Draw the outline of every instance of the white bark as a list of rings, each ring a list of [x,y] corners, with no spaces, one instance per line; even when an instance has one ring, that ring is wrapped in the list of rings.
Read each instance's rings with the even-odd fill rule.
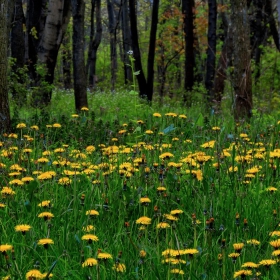
[[[62,29],[61,29],[63,17],[64,0],[50,0],[49,2],[47,18],[46,17],[46,22],[42,38],[39,45],[38,58],[40,62],[45,63],[48,59],[50,57],[49,54],[52,50],[57,50],[61,43],[62,35]]]

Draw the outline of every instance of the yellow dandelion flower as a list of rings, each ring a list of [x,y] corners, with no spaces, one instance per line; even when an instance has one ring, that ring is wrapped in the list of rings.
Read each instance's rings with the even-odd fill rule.
[[[46,248],[49,246],[47,245],[54,244],[54,241],[52,239],[48,238],[43,238],[45,239],[40,239],[37,244],[45,247]]]
[[[57,123],[54,123],[52,126],[52,127],[57,128],[61,128],[61,124]]]
[[[178,221],[178,218],[170,214],[165,214],[163,215],[165,219],[172,221]]]
[[[43,201],[37,205],[40,207],[42,207],[47,208],[51,206],[51,201],[49,200],[44,200],[46,201]]]
[[[156,117],[160,118],[161,116],[161,114],[159,113],[153,113],[153,116]]]
[[[111,268],[117,272],[121,272],[122,273],[126,271],[126,266],[122,263],[115,263],[113,267]]]
[[[44,277],[42,273],[38,270],[37,269],[33,269],[31,270],[26,273],[26,279],[43,279]]]
[[[240,267],[249,268],[257,268],[259,265],[253,262],[247,262],[241,265],[243,266]]]
[[[196,249],[185,249],[184,252],[184,254],[191,255],[197,254],[200,252]]]
[[[25,183],[31,183],[29,182],[34,181],[34,178],[29,176],[25,177],[24,177],[20,180]]]
[[[110,259],[112,259],[112,255],[108,253],[104,252],[99,252],[97,255],[97,259],[101,260],[101,259],[105,260]]]
[[[216,141],[214,140],[207,142],[201,145],[202,148],[213,148],[215,144]]]
[[[30,225],[24,224],[19,225],[15,226],[15,231],[18,232],[22,232],[22,234],[24,234],[32,228]]]
[[[139,254],[140,258],[145,258],[147,254],[145,250],[140,250]]]
[[[147,204],[151,203],[151,200],[147,197],[141,197],[140,199],[140,203],[143,204]]]
[[[39,129],[40,128],[36,125],[34,125],[30,127],[32,130],[38,131]]]
[[[136,220],[136,224],[147,225],[151,224],[151,218],[144,216],[140,217],[140,218]]]
[[[236,271],[234,274],[234,277],[232,278],[237,278],[239,277],[244,278],[242,277],[252,275],[252,271],[250,270],[238,270],[240,271]]]
[[[84,106],[85,107],[83,107],[79,110],[84,111],[89,111],[89,109],[88,108]]]
[[[252,240],[247,240],[247,244],[250,244],[255,245],[255,246],[260,244],[260,241],[259,241],[255,239],[250,239]]]
[[[15,194],[15,192],[11,189],[13,188],[7,187],[3,187],[1,191],[1,194],[4,196],[11,196]]]
[[[259,264],[268,268],[269,267],[272,265],[276,264],[276,260],[268,259],[266,259],[261,261],[260,260]]]
[[[69,185],[73,182],[72,181],[70,178],[66,177],[63,177],[58,180],[58,184],[63,185]]]
[[[237,243],[233,244],[233,245],[235,252],[240,253],[244,246],[244,243]]]
[[[170,227],[170,225],[169,224],[165,222],[160,222],[162,223],[157,224],[156,228],[161,229],[171,228]]]
[[[87,212],[86,210],[86,215],[93,216],[98,216],[99,214],[99,212],[95,210],[88,210]]]
[[[90,232],[95,230],[95,227],[92,225],[88,225],[86,226],[85,226],[81,229],[85,232]]]
[[[170,215],[172,215],[176,216],[183,213],[183,211],[179,209],[174,209],[176,210],[172,210],[170,213]]]
[[[280,247],[280,239],[276,239],[278,240],[271,241],[270,244],[272,246],[276,249],[279,249]]]
[[[13,248],[13,246],[8,244],[4,244],[6,245],[0,245],[0,252],[5,254],[7,251],[11,251]]]
[[[24,185],[24,181],[23,183],[22,181],[18,179],[15,179],[11,181],[10,180],[9,185],[15,185],[20,186]]]
[[[87,234],[82,236],[82,240],[84,240],[88,241],[89,245],[90,244],[94,241],[98,241],[99,240],[98,237],[92,234]]]
[[[54,216],[52,213],[48,212],[43,212],[39,214],[38,217],[40,218],[44,218],[46,220],[53,218]]]
[[[272,252],[272,256],[273,256],[276,257],[274,256],[279,257],[280,255],[280,250],[276,250]]]
[[[21,123],[17,124],[16,128],[20,129],[25,128],[26,128],[26,124],[24,123]]]
[[[83,262],[82,267],[86,267],[90,266],[90,267],[94,266],[98,264],[98,261],[96,259],[92,258],[89,258],[87,259]]]
[[[183,119],[187,119],[187,116],[183,114],[181,114],[177,117]]]
[[[174,274],[178,274],[183,275],[184,273],[184,271],[179,269],[171,269],[171,271],[170,272]]]

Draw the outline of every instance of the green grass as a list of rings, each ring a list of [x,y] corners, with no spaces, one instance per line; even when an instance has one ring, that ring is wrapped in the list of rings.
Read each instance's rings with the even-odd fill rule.
[[[15,128],[16,138],[11,135],[2,135],[0,154],[1,172],[0,245],[10,244],[13,248],[0,246],[0,278],[10,275],[10,279],[26,279],[26,273],[33,269],[53,274],[52,279],[232,279],[235,272],[241,270],[244,263],[253,262],[257,264],[266,259],[278,260],[277,256],[271,256],[274,249],[270,242],[279,238],[279,160],[280,154],[278,150],[279,126],[276,118],[255,114],[250,123],[235,125],[232,119],[212,116],[206,119],[197,109],[189,112],[177,104],[165,105],[162,109],[131,99],[125,92],[109,96],[101,93],[89,96],[89,111],[84,111],[77,117],[72,117],[74,110],[72,95],[56,92],[51,106],[43,112],[24,109],[14,115],[13,124],[25,123],[27,127]],[[251,279],[257,272],[261,273],[258,279],[279,279],[279,263],[268,267],[261,265],[246,278]],[[106,252],[112,257],[91,267],[86,266],[88,258],[98,259],[98,252]],[[230,256],[236,243],[242,243],[243,247],[235,262]],[[15,231],[15,225],[28,224],[32,228],[24,234]],[[39,239],[51,238],[53,243],[46,248],[38,244]],[[43,212],[51,212],[55,217],[46,220],[37,216]],[[99,240],[91,242],[82,239],[87,234],[94,234]],[[51,205],[44,208],[37,205],[49,199]],[[124,264],[126,268],[123,273],[112,269],[115,264],[122,269]],[[86,213],[90,210],[96,210],[100,214],[92,217]],[[141,217],[147,217],[148,225],[139,224]],[[182,210],[181,214],[168,216],[172,210]],[[89,233],[82,229],[90,225],[95,228]],[[187,254],[186,249],[196,249],[193,256]],[[162,222],[167,223],[168,228],[156,228]],[[259,240],[258,246],[247,242],[253,239]],[[23,183],[22,179],[31,176],[33,181]],[[12,194],[5,194],[5,187],[9,187]],[[47,127],[58,122],[62,127]],[[149,198],[148,203],[141,203],[142,198]],[[39,131],[30,128],[34,125],[39,125]],[[161,113],[161,117],[153,117],[154,112]],[[178,115],[166,116],[167,111]],[[221,130],[212,130],[217,125]],[[186,114],[186,119],[179,115]]]

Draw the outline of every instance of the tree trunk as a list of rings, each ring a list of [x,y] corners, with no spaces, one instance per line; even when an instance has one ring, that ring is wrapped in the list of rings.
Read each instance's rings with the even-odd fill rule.
[[[62,58],[63,68],[63,78],[64,88],[66,89],[70,89],[72,88],[71,75],[71,68],[72,56],[70,42],[70,32],[67,31],[64,37],[63,42]]]
[[[131,35],[129,23],[128,4],[128,0],[123,0],[122,17],[121,16],[122,22],[122,26],[123,46],[124,53],[123,57],[124,69],[125,83],[126,85],[129,81],[131,83],[133,80],[131,67],[129,66],[130,60],[129,62],[128,52],[131,50],[132,46],[131,39]]]
[[[209,105],[213,102],[214,96],[213,92],[213,88],[215,73],[216,48],[216,33],[217,11],[217,5],[216,0],[209,0],[208,3],[209,8],[208,9],[209,14],[208,15],[208,43],[207,54],[206,71],[206,75],[205,84],[207,92],[207,97],[209,104]]]
[[[280,47],[280,0],[277,0],[276,3],[277,7],[278,21],[278,39],[279,37],[278,43]]]
[[[138,73],[137,78],[139,89],[139,96],[142,98],[146,98],[147,94],[147,89],[146,85],[147,85],[145,76],[143,71],[141,59],[141,55],[139,46],[138,35],[137,20],[136,15],[135,4],[135,0],[129,0],[130,18],[130,24],[131,30],[132,42],[133,56],[135,60],[134,62],[135,68],[135,72],[139,71],[139,75]]]
[[[225,39],[221,54],[218,62],[214,83],[214,97],[215,101],[214,102],[216,105],[215,111],[219,111],[222,99],[222,94],[224,93],[225,83],[226,78],[227,80],[227,75],[226,70],[231,61],[233,50],[232,29],[232,27],[228,25],[225,15],[223,15],[226,31],[228,27],[230,29],[229,30],[225,32]]]
[[[33,92],[32,98],[32,102],[34,107],[39,107],[48,105],[51,99],[52,89],[48,87],[41,86],[43,82],[52,85],[54,80],[54,72],[57,60],[58,52],[64,36],[66,31],[67,26],[70,18],[70,0],[50,0],[48,4],[48,13],[46,18],[46,22],[44,28],[39,44],[37,48],[38,54],[38,61],[42,66],[46,68],[46,74],[42,76],[37,76],[37,87],[40,87],[40,90]]]
[[[82,107],[88,107],[87,94],[87,83],[85,67],[84,52],[84,24],[85,8],[85,4],[84,0],[71,0],[72,5],[73,23],[73,60],[74,84],[75,106],[78,112]]]
[[[7,56],[8,40],[8,32],[7,28],[8,24],[7,16],[8,12],[8,0],[2,0],[0,7],[0,31],[1,29],[0,36],[0,130],[1,136],[4,132],[8,132],[11,130],[10,115],[9,105],[8,98],[8,87],[7,76],[8,60]]]
[[[34,81],[37,80],[36,66],[37,62],[37,55],[38,51],[37,50],[41,39],[44,28],[47,15],[47,8],[48,0],[27,0],[26,24],[26,35],[25,52],[26,52],[25,56],[25,60],[28,66],[30,78]]]
[[[91,39],[89,44],[90,44],[88,57],[89,77],[89,86],[93,88],[94,88],[97,80],[96,71],[96,67],[97,51],[99,46],[101,42],[102,34],[102,27],[101,6],[101,1],[99,0],[92,0],[92,9],[96,8],[95,9],[96,25],[96,30],[94,30],[94,23],[92,26]],[[92,17],[92,23],[94,20]],[[94,11],[92,16],[93,17],[94,13]]]
[[[11,36],[11,58],[15,59],[12,66],[12,70],[17,77],[17,82],[22,85],[24,82],[23,72],[21,70],[23,69],[25,62],[25,50],[23,26],[24,22],[25,22],[21,0],[16,0],[15,3],[12,17]],[[16,103],[20,107],[26,103],[27,96],[25,91],[18,92],[12,87],[12,96]]]
[[[270,26],[270,32],[274,40],[276,46],[278,50],[280,50],[279,37],[280,39],[278,31],[274,17],[273,13],[272,0],[266,0],[265,11],[266,14],[268,18],[269,28]],[[278,3],[278,0],[277,1]]]
[[[233,69],[232,81],[234,92],[234,102],[233,107],[235,120],[239,121],[243,119],[250,118],[252,113],[252,90],[251,67],[251,63],[250,44],[249,19],[247,13],[247,0],[232,0],[230,1],[232,12],[231,10],[232,33],[233,40],[234,44],[233,49]]]
[[[117,64],[117,50],[116,37],[117,21],[114,12],[114,5],[112,1],[108,0],[107,1],[107,6],[109,23],[109,27],[110,45],[110,51],[111,71],[111,90],[114,91],[115,89],[116,78]],[[121,6],[120,9],[122,8]]]
[[[147,72],[147,97],[148,101],[152,101],[153,93],[154,72],[154,66],[155,52],[156,38],[158,21],[159,1],[160,0],[155,0],[153,1],[152,12],[152,16],[151,27],[149,45],[148,59]]]
[[[189,106],[191,105],[191,96],[187,93],[191,91],[192,91],[194,84],[194,77],[195,59],[194,52],[195,54],[194,45],[194,0],[182,0],[182,12],[184,16],[185,49],[185,79],[184,88],[186,92],[183,98],[185,103]]]

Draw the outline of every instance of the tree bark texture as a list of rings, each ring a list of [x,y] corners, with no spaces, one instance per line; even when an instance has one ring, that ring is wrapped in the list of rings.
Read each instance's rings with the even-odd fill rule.
[[[250,118],[252,113],[252,90],[251,67],[251,61],[250,44],[249,19],[247,13],[247,0],[231,0],[231,10],[232,36],[234,44],[233,47],[233,66],[234,68],[232,78],[232,83],[234,91],[233,103],[234,116],[236,121],[244,119]]]
[[[190,97],[186,93],[192,91],[194,84],[194,74],[195,62],[194,35],[194,0],[182,0],[182,11],[184,18],[185,50],[185,79],[184,88],[186,92],[184,96],[184,103],[190,105],[190,100],[186,100]]]
[[[129,0],[130,18],[130,22],[131,32],[132,42],[133,56],[135,60],[134,63],[136,72],[139,71],[139,74],[137,75],[137,79],[139,87],[139,96],[142,98],[146,98],[147,94],[147,89],[146,85],[147,85],[145,76],[143,71],[141,59],[141,55],[139,45],[138,34],[137,21],[135,5],[135,0]]]
[[[89,70],[89,86],[94,88],[97,81],[96,71],[96,67],[97,51],[100,45],[102,37],[102,25],[101,4],[101,0],[92,0],[92,9],[96,8],[95,9],[95,17],[96,23],[95,25],[93,23],[92,27],[92,31],[90,43],[90,49],[88,58]],[[94,26],[95,26],[96,26],[96,30],[94,30]],[[93,17],[92,19],[92,23],[94,21]]]
[[[148,101],[152,101],[153,93],[154,73],[154,66],[155,52],[156,38],[158,22],[159,1],[160,0],[155,0],[153,1],[152,12],[152,16],[151,27],[149,45],[148,57],[147,74],[147,99]]]
[[[124,67],[125,85],[129,82],[131,83],[133,81],[131,68],[129,65],[130,61],[129,60],[128,52],[132,49],[131,36],[129,21],[128,1],[129,0],[123,0],[123,5],[121,18],[121,22],[123,41],[123,48],[124,52],[123,57]]]
[[[26,51],[25,58],[26,62],[29,68],[29,73],[30,77],[34,82],[37,78],[36,68],[35,66],[37,63],[37,55],[38,51],[37,51],[44,28],[47,15],[47,6],[48,0],[27,0],[26,24],[25,53]]]
[[[46,20],[40,41],[37,47],[38,61],[46,70],[46,75],[42,77],[37,75],[37,83],[36,85],[40,87],[42,82],[46,82],[50,85],[52,85],[54,80],[54,72],[57,60],[58,52],[65,34],[66,30],[70,17],[70,9],[71,5],[70,0],[50,0],[48,4],[48,10]],[[41,90],[33,93],[32,97],[33,105],[37,107],[45,106],[49,104],[51,100],[52,90],[48,88],[41,87]]]
[[[72,55],[70,43],[70,32],[66,32],[65,36],[64,36],[62,44],[63,46],[62,54],[63,72],[63,78],[64,88],[67,89],[71,89],[72,87],[71,71],[72,59]]]
[[[213,99],[214,99],[213,88],[215,73],[216,48],[216,34],[217,12],[217,5],[216,0],[209,0],[208,3],[208,45],[207,52],[206,71],[206,75],[205,84],[207,92],[207,96],[209,103],[212,103]]]
[[[17,82],[22,84],[24,83],[24,79],[22,75],[21,69],[23,69],[25,62],[25,42],[23,29],[23,25],[25,21],[22,5],[22,0],[16,0],[15,3],[13,12],[12,16],[12,20],[10,40],[11,48],[11,57],[16,60],[13,62],[12,71],[16,74],[17,78]],[[12,93],[13,98],[18,106],[21,106],[26,103],[27,96],[25,92],[16,92],[13,88]]]
[[[73,23],[73,69],[74,85],[75,105],[77,112],[83,107],[88,107],[87,94],[87,84],[85,64],[84,53],[84,24],[85,8],[85,4],[84,0],[71,0],[72,7]]]
[[[8,0],[2,0],[0,4],[0,31],[1,29],[0,36],[0,133],[9,132],[11,128],[10,115],[9,105],[8,98],[8,87],[7,76],[8,60],[7,56],[8,40],[8,29],[7,31],[8,23],[7,15],[8,11]]]

